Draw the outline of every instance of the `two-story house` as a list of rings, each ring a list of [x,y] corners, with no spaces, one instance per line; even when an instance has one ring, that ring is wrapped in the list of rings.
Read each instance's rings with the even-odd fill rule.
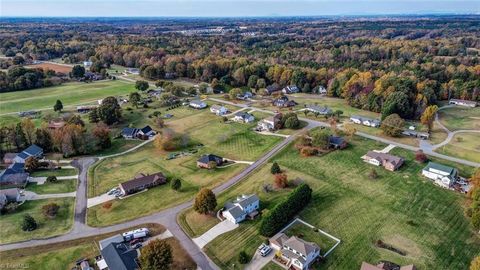
[[[432,180],[437,184],[442,187],[446,188],[450,188],[454,184],[458,177],[458,170],[455,168],[436,163],[432,162],[429,162],[426,167],[422,169],[422,175]]]
[[[297,269],[299,270],[308,269],[310,264],[318,257],[320,256],[320,247],[316,244],[312,242],[308,242],[295,236],[289,237],[283,233],[278,233],[269,240],[272,247],[280,252],[282,259],[287,261],[287,267]]]
[[[234,201],[225,205],[225,209],[222,213],[223,217],[235,224],[242,222],[248,216],[253,217],[258,214],[259,204],[259,198],[254,194],[249,195],[243,195],[239,197]]]

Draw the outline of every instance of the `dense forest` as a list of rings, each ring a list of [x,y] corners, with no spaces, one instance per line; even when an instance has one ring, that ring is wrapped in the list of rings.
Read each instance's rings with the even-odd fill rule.
[[[480,101],[480,21],[478,16],[436,16],[430,17],[365,18],[318,18],[238,19],[225,21],[218,19],[124,19],[102,19],[80,20],[67,24],[60,19],[3,19],[0,28],[0,52],[9,58],[0,60],[0,86],[1,92],[48,86],[48,73],[26,72],[16,66],[33,61],[62,58],[66,64],[90,60],[94,63],[90,69],[97,73],[113,64],[124,66],[140,68],[142,76],[147,79],[156,80],[185,77],[211,83],[214,89],[227,91],[232,87],[251,87],[260,94],[266,86],[279,87],[296,84],[303,92],[311,92],[321,86],[327,88],[329,96],[345,98],[352,106],[389,115],[396,112],[404,118],[418,118],[427,106],[441,100],[456,98]],[[33,76],[38,79],[36,84],[28,83]]]

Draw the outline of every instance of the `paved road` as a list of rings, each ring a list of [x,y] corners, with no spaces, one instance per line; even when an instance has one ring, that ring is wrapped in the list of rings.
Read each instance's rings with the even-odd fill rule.
[[[86,225],[86,220],[87,198],[87,190],[88,186],[87,184],[88,168],[98,160],[95,158],[83,158],[81,159],[77,159],[72,162],[72,165],[78,169],[79,171],[77,186],[76,200],[75,204],[74,223],[72,231],[73,233],[77,232],[81,232],[85,229]]]
[[[177,215],[182,211],[192,206],[193,200],[178,205],[151,215],[143,217],[116,225],[99,228],[93,228],[86,225],[85,223],[87,203],[87,180],[88,168],[97,160],[94,158],[84,158],[73,161],[72,165],[79,168],[79,181],[78,185],[74,224],[73,228],[69,233],[56,237],[45,239],[31,240],[10,244],[0,245],[0,251],[16,249],[68,241],[74,240],[80,238],[102,234],[125,229],[147,223],[158,223],[164,225],[180,242],[184,248],[194,260],[199,268],[206,270],[211,269],[219,269],[192,240],[185,233],[177,223]],[[220,193],[239,182],[290,143],[296,136],[290,136],[277,145],[258,160],[249,166],[239,174],[233,177],[213,190],[216,194]],[[309,124],[305,129],[315,127]]]

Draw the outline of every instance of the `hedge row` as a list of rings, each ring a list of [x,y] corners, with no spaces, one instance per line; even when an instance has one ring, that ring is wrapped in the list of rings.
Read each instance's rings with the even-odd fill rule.
[[[312,195],[312,189],[305,183],[298,186],[295,190],[290,193],[286,200],[280,203],[273,208],[268,214],[264,216],[261,222],[259,230],[260,234],[267,237],[271,237],[279,231],[290,222],[291,219],[308,204],[311,199]]]

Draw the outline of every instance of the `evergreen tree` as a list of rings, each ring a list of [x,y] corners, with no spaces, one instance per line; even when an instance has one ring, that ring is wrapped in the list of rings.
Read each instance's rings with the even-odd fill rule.
[[[36,229],[37,227],[37,223],[33,217],[27,214],[26,214],[23,219],[23,221],[21,225],[22,230],[25,231],[32,231]]]
[[[272,165],[271,170],[271,174],[277,174],[281,173],[281,169],[277,162],[274,162]]]
[[[53,108],[55,112],[61,112],[63,109],[63,105],[61,101],[57,99],[57,100]]]
[[[181,180],[177,178],[173,180],[172,180],[171,184],[171,188],[174,190],[178,191],[181,187],[182,183],[181,185]]]

